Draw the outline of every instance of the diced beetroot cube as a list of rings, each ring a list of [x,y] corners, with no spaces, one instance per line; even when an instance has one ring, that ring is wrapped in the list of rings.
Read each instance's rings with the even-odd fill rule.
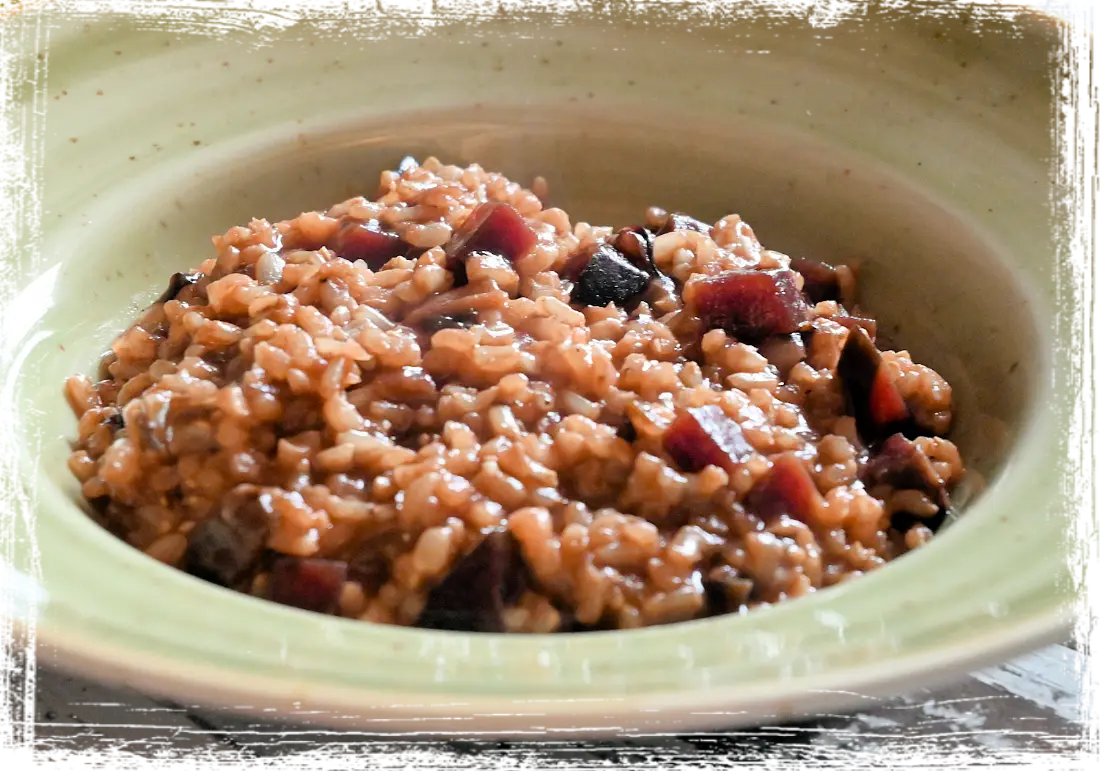
[[[342,226],[328,246],[338,256],[350,261],[363,260],[371,270],[379,270],[390,260],[396,257],[406,255],[411,247],[396,234],[384,231],[378,222],[373,220],[365,222],[348,222]]]
[[[537,242],[537,237],[520,214],[511,205],[500,202],[487,202],[475,208],[461,226],[446,249],[449,269],[454,270],[463,267],[466,259],[475,251],[489,252],[506,258],[514,264],[529,254]]]
[[[657,231],[657,236],[676,231],[692,231],[704,234],[709,235],[712,227],[708,224],[682,213],[670,213]]]
[[[583,252],[579,257],[569,259],[566,269],[574,275],[571,302],[594,307],[605,307],[612,302],[622,308],[647,289],[650,275],[632,265],[610,245],[600,244],[585,261]]]
[[[935,515],[929,518],[918,519],[909,512],[896,512],[892,518],[892,526],[903,532],[919,521],[935,531],[942,523],[950,506],[950,499],[945,486],[927,457],[913,441],[898,433],[885,440],[878,452],[868,463],[864,472],[864,481],[869,486],[886,484],[898,489],[911,489],[926,492],[940,508]]]
[[[808,308],[796,287],[794,272],[787,270],[764,271],[752,270],[733,270],[687,283],[685,297],[709,328],[719,327],[738,336],[754,339],[761,339],[771,335],[795,333],[806,321]]]
[[[277,559],[272,566],[270,577],[270,596],[274,602],[320,613],[333,613],[336,609],[347,574],[347,563],[343,561],[284,556]]]
[[[783,515],[807,523],[812,523],[823,504],[823,499],[804,463],[794,454],[783,454],[772,458],[773,466],[766,476],[756,482],[746,497],[746,507],[765,521],[772,521]]]
[[[782,380],[786,380],[792,368],[798,363],[804,360],[806,356],[805,344],[800,334],[796,333],[788,335],[779,335],[767,338],[760,344],[759,351],[777,369]]]
[[[657,275],[658,271],[653,260],[652,234],[642,226],[636,226],[619,230],[610,241],[611,245],[634,266],[652,275]]]
[[[663,443],[664,448],[683,471],[698,472],[710,464],[729,471],[749,457],[755,450],[744,436],[739,424],[728,416],[716,404],[682,410],[665,432]]]
[[[877,336],[877,321],[873,319],[857,316],[834,316],[832,320],[849,329],[853,329],[857,327],[862,328],[867,334],[873,343]]]
[[[791,268],[804,276],[803,291],[812,305],[824,301],[836,301],[840,300],[839,291],[839,282],[835,268],[825,263],[805,258],[791,258]]]
[[[495,633],[505,632],[503,614],[506,606],[518,599],[527,580],[527,573],[517,544],[510,532],[496,531],[491,533],[471,552],[459,560],[439,585],[432,590],[418,619],[417,626],[427,629]]]

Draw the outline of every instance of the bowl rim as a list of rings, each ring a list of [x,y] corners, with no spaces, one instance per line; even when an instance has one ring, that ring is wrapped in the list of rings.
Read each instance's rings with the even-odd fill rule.
[[[1065,607],[1054,607],[1042,617],[1024,620],[1007,630],[997,628],[967,641],[964,647],[936,649],[922,654],[887,659],[846,669],[834,669],[809,677],[795,688],[762,682],[745,689],[688,690],[626,697],[621,696],[512,699],[473,693],[461,693],[461,703],[454,696],[323,686],[287,677],[278,678],[236,674],[228,680],[216,666],[181,671],[171,665],[174,659],[120,646],[102,645],[45,630],[38,632],[37,649],[59,654],[56,668],[78,674],[93,674],[100,681],[131,687],[140,684],[145,693],[178,702],[188,699],[204,706],[270,718],[272,707],[279,717],[293,719],[299,709],[308,709],[309,719],[332,725],[378,728],[377,720],[354,708],[384,708],[397,713],[392,728],[383,723],[382,732],[400,731],[423,719],[477,717],[521,704],[537,702],[537,714],[505,713],[553,730],[556,725],[563,730],[584,728],[585,736],[623,730],[600,725],[609,716],[614,723],[626,714],[647,714],[652,731],[676,723],[679,715],[715,713],[714,725],[730,728],[757,720],[754,716],[772,709],[782,721],[815,714],[818,704],[844,710],[870,699],[894,695],[895,687],[919,679],[923,687],[934,687],[1037,648],[1062,642],[1071,628],[1073,616]],[[489,729],[489,735],[510,735],[531,729],[519,727]],[[471,735],[466,728],[455,733]]]

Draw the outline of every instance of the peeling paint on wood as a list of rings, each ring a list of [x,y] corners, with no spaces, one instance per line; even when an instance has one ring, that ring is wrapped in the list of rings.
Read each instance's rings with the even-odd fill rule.
[[[1100,660],[1068,647],[1054,647],[980,673],[951,689],[935,692],[919,691],[862,712],[796,724],[718,733],[625,741],[539,742],[444,742],[371,737],[196,712],[36,669],[33,664],[0,655],[0,771],[358,771],[366,769],[413,771],[919,771],[1092,770],[1100,767]],[[1072,645],[1085,646],[1086,635]]]
[[[1081,645],[1094,650],[1100,650],[1100,631],[1089,631],[1077,638],[1077,641],[1081,643]]]
[[[1036,652],[998,668],[975,674],[978,680],[1020,697],[1078,725],[1100,729],[1100,668],[1096,659],[1062,646]]]

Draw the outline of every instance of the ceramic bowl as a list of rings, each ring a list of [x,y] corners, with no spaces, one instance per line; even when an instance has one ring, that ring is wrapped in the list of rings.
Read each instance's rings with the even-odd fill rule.
[[[190,703],[230,706],[372,730],[470,734],[534,730],[640,731],[731,726],[847,707],[863,697],[938,683],[1065,635],[1074,598],[1066,562],[1071,516],[1067,439],[1072,412],[1072,273],[1055,249],[1051,201],[1053,60],[1060,32],[1047,18],[885,12],[821,26],[759,6],[725,18],[649,10],[450,18],[426,26],[409,17],[365,15],[281,25],[276,17],[212,11],[207,20],[117,12],[84,15],[45,6],[2,21],[21,46],[26,86],[6,110],[25,117],[32,198],[5,268],[13,284],[3,303],[3,393],[11,519],[6,573],[23,629],[34,630],[45,661]],[[84,515],[65,461],[76,424],[61,395],[65,376],[92,369],[97,356],[174,273],[211,255],[210,237],[254,216],[278,219],[374,190],[379,172],[406,154],[482,164],[524,182],[545,175],[555,204],[588,221],[627,224],[653,203],[708,219],[739,211],[769,247],[791,254],[864,262],[863,300],[894,339],[955,383],[958,412],[956,439],[986,485],[972,494],[963,516],[927,546],[872,574],[796,601],[751,613],[622,633],[502,637],[406,630],[315,615],[230,593],[158,564],[103,532]]]

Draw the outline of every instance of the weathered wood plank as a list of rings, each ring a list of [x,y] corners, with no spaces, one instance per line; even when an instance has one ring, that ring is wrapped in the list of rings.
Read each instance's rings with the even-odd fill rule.
[[[579,746],[560,741],[543,744],[536,742],[478,742],[448,741],[447,745],[471,758],[476,758],[498,769],[537,771],[624,771],[622,766],[596,757]]]
[[[124,748],[140,754],[208,749],[254,758],[313,752],[338,753],[349,751],[378,758],[404,752],[410,759],[432,757],[436,768],[469,767],[461,758],[507,753],[513,762],[568,762],[572,765],[630,762],[636,768],[661,768],[685,756],[753,760],[799,757],[843,762],[867,753],[889,754],[894,757],[979,751],[986,757],[1033,752],[1066,752],[1081,746],[1083,730],[1076,677],[1084,656],[1066,647],[1056,646],[979,673],[955,686],[934,692],[921,688],[896,699],[868,699],[868,708],[848,715],[824,715],[813,721],[718,733],[621,738],[602,742],[552,742],[410,741],[352,732],[338,732],[256,719],[226,711],[187,710],[178,705],[44,671],[39,674],[38,732],[40,746],[47,748],[89,749]]]
[[[1073,649],[1065,646],[1053,646],[1018,658],[1004,665],[975,673],[974,677],[981,682],[1000,688],[1049,711],[1065,720],[1078,723],[1085,722],[1081,689],[1081,680],[1087,665],[1087,657]]]
[[[919,689],[904,697],[887,700],[869,700],[868,708],[850,715],[824,715],[813,721],[718,733],[649,737],[628,737],[615,741],[587,742],[469,742],[405,741],[402,746],[448,751],[493,752],[506,750],[520,757],[531,753],[552,755],[560,760],[574,759],[574,753],[601,756],[631,749],[647,748],[655,757],[674,751],[735,756],[742,754],[756,758],[787,756],[793,750],[832,756],[853,752],[909,753],[915,747],[934,746],[943,751],[968,748],[985,752],[1062,751],[1077,744],[1084,728],[1045,707],[1001,688],[971,678],[955,687],[937,692]],[[331,733],[298,725],[277,724],[229,715],[204,713],[203,717],[257,755],[266,756],[303,752],[336,744],[360,753],[391,751],[394,739],[352,732]]]
[[[563,768],[573,771],[668,771],[722,769],[729,771],[996,771],[1012,769],[1095,769],[1100,755],[1100,731],[1087,722],[1092,696],[1100,696],[1100,669],[1096,662],[1064,648],[1054,648],[999,669],[980,673],[977,678],[942,692],[919,691],[865,712],[806,723],[714,734],[606,742],[573,742],[563,745],[514,744],[510,748],[510,762],[499,763],[503,767],[538,771]],[[495,746],[464,746],[486,761],[497,758]]]
[[[132,691],[107,687],[85,679],[75,678],[40,667],[36,684],[36,744],[43,750],[77,750],[121,747],[142,754],[164,751],[191,751],[201,748],[215,748],[222,745],[208,731],[199,727],[183,708],[169,706]]]
[[[352,769],[392,769],[404,771],[487,771],[491,767],[475,758],[463,755],[438,741],[391,738],[277,724],[245,719],[179,711],[190,723],[199,723],[211,734],[249,748],[269,764],[261,771],[348,771]]]
[[[347,771],[351,769],[399,769],[403,771],[486,771],[486,764],[462,757],[435,741],[412,741],[340,734],[330,731],[274,725],[250,720],[192,713],[181,707],[159,704],[139,695],[116,691],[36,668],[31,664],[0,653],[0,771],[288,771]]]

